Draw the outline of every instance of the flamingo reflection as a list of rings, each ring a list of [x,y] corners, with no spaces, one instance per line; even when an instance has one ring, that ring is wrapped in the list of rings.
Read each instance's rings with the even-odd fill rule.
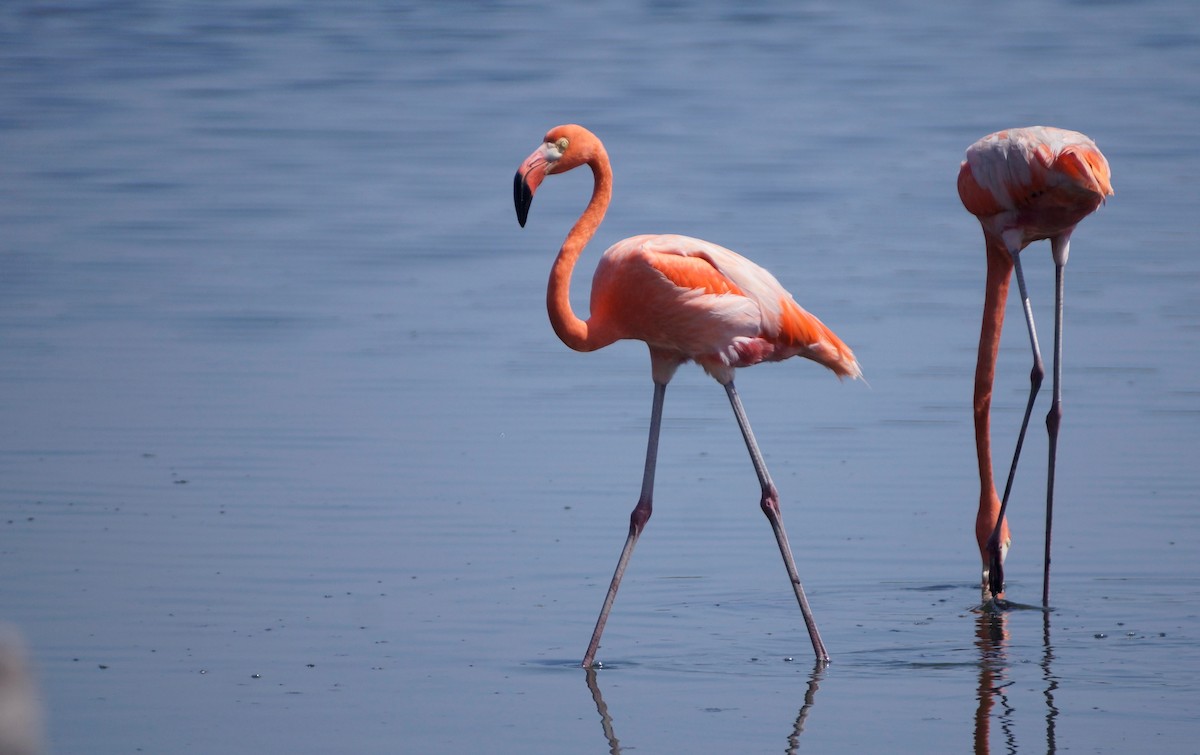
[[[1013,709],[1004,690],[1011,682],[1005,678],[1008,669],[1007,648],[1009,637],[1007,625],[1008,615],[1006,611],[991,611],[984,608],[979,611],[976,621],[976,646],[980,655],[977,699],[978,703],[975,716],[974,739],[974,750],[977,755],[990,754],[991,723],[994,705],[1000,704],[999,720],[1005,735],[1006,751],[1015,752],[1015,745],[1011,729]]]
[[[1009,696],[1008,689],[1014,683],[1008,676],[1010,669],[1009,652],[1010,636],[1008,628],[1010,612],[991,604],[977,609],[975,645],[979,653],[979,676],[974,727],[974,752],[978,755],[989,755],[992,737],[991,726],[993,718],[999,723],[1004,745],[1003,752],[1018,753],[1016,730],[1016,708]],[[1046,705],[1045,722],[1046,753],[1056,752],[1056,720],[1059,712],[1054,697],[1059,683],[1051,668],[1054,658],[1050,627],[1050,612],[1043,610],[1043,649],[1039,665],[1044,686],[1042,695]]]

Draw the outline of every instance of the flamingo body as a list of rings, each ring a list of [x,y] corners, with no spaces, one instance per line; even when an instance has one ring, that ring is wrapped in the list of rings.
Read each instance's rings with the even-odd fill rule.
[[[1009,243],[1012,238],[1020,250],[1034,241],[1052,238],[1072,229],[1085,217],[1099,207],[1105,196],[1113,194],[1107,161],[1091,139],[1078,132],[1052,127],[1037,126],[1001,131],[982,138],[968,149],[958,176],[958,190],[965,208],[980,219],[985,231]]]
[[[514,201],[519,222],[523,227],[534,194],[546,176],[588,165],[595,182],[591,200],[567,236],[551,268],[547,292],[547,308],[552,327],[563,342],[574,350],[592,351],[622,339],[642,340],[649,348],[655,389],[641,495],[630,516],[629,532],[582,665],[592,667],[602,633],[631,553],[652,511],[652,495],[663,403],[667,384],[680,364],[694,360],[725,388],[761,485],[760,505],[771,525],[819,663],[829,660],[801,585],[780,515],[779,499],[733,383],[735,369],[800,355],[824,365],[840,377],[861,377],[861,370],[851,350],[817,318],[804,310],[769,272],[736,253],[712,243],[681,235],[641,235],[615,243],[601,256],[592,281],[589,318],[582,320],[570,309],[570,280],[576,261],[604,218],[612,194],[612,172],[607,152],[598,138],[582,126],[570,124],[550,129],[542,143],[519,167],[514,180]]]
[[[1048,603],[1051,519],[1056,448],[1061,412],[1061,356],[1063,275],[1068,256],[1070,238],[1077,224],[1113,194],[1108,162],[1092,140],[1078,132],[1053,127],[1038,126],[1000,131],[987,136],[968,147],[958,175],[958,191],[964,207],[978,218],[984,234],[988,266],[984,309],[975,380],[975,423],[981,490],[975,531],[983,565],[982,582],[995,597],[1003,590],[1003,564],[1011,539],[1005,515],[1011,487],[1033,404],[1044,374],[1031,307],[1027,298],[1019,253],[1034,241],[1049,239],[1056,268],[1056,302],[1053,404],[1046,420],[1050,441],[1043,590],[1043,603]],[[997,494],[992,470],[990,428],[990,405],[1000,338],[1012,270],[1016,270],[1034,358],[1030,394],[1003,497]]]
[[[622,240],[608,249],[601,258],[593,278],[590,321],[619,337],[644,341],[665,363],[695,361],[723,385],[732,378],[733,370],[766,361],[778,361],[800,355],[825,365],[841,377],[858,377],[862,373],[850,349],[817,318],[801,308],[771,273],[735,252],[703,240],[679,235],[641,235]]]

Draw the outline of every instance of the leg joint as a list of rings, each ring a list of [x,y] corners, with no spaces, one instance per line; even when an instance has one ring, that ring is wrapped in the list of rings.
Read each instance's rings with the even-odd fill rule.
[[[1035,356],[1035,360],[1030,375],[1030,379],[1033,390],[1037,390],[1041,387],[1045,374],[1044,366],[1040,356]]]
[[[767,517],[773,519],[779,516],[780,512],[779,497],[773,483],[767,487],[763,489],[762,497],[760,503],[761,509]]]
[[[1063,412],[1061,402],[1054,402],[1046,416],[1046,424],[1048,431],[1052,434],[1057,434],[1062,420]]]
[[[630,518],[630,534],[639,536],[650,518],[652,513],[652,508],[650,500],[646,499],[640,500],[631,513]]]

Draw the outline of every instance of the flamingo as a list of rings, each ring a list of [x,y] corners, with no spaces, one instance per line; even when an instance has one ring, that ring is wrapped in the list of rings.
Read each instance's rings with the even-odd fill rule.
[[[538,148],[521,163],[514,180],[514,198],[518,221],[523,228],[534,193],[547,175],[563,173],[585,164],[592,169],[595,184],[589,203],[567,236],[551,268],[546,304],[554,331],[565,344],[576,351],[593,351],[625,338],[644,341],[649,349],[654,392],[641,494],[631,514],[628,534],[582,664],[591,669],[616,594],[634,547],[652,513],[652,493],[666,385],[681,364],[693,360],[724,387],[762,488],[760,505],[772,527],[819,664],[829,659],[804,593],[781,518],[779,498],[734,385],[734,369],[800,355],[824,365],[840,377],[860,378],[861,370],[851,350],[823,323],[800,307],[769,272],[736,253],[712,243],[680,235],[639,235],[617,242],[603,253],[593,276],[589,319],[581,320],[571,309],[569,294],[571,275],[577,260],[606,213],[612,195],[612,169],[602,141],[582,126],[571,124],[551,128]]]
[[[1054,483],[1058,435],[1062,416],[1061,376],[1064,276],[1071,236],[1077,224],[1113,194],[1107,160],[1091,139],[1078,132],[1051,127],[1038,126],[999,131],[981,139],[968,148],[958,176],[958,191],[965,208],[979,219],[984,233],[987,258],[986,290],[975,377],[974,398],[975,433],[981,490],[975,530],[982,562],[982,588],[997,599],[1004,588],[1003,562],[1012,541],[1005,515],[1020,453],[1044,369],[1019,253],[1032,242],[1049,238],[1055,267],[1056,289],[1052,403],[1046,419],[1049,440],[1042,604],[1048,606]],[[999,344],[1011,273],[1015,269],[1033,355],[1030,390],[1003,496],[998,498],[992,471],[989,414]]]

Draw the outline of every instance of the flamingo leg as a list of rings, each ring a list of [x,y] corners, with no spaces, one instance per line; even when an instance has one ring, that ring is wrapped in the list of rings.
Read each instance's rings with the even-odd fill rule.
[[[1061,396],[1061,368],[1064,304],[1064,277],[1069,248],[1069,233],[1051,239],[1052,251],[1056,267],[1055,320],[1052,404],[1046,418],[1046,423],[1049,439],[1047,492],[1042,603],[1048,606],[1050,564],[1051,560],[1051,538],[1053,511],[1053,501],[1057,448],[1062,413]]]
[[[652,496],[663,406],[665,397],[666,383],[655,382],[655,386],[644,473],[640,497],[635,507],[631,513],[629,531],[587,650],[582,663],[583,668],[593,668],[601,637],[627,565],[639,537],[652,513]]]
[[[829,662],[829,656],[822,641],[802,586],[781,517],[778,493],[772,481],[732,380],[724,385],[761,485],[762,490],[761,507],[770,522],[806,625],[818,664]]]
[[[989,561],[989,589],[993,596],[997,596],[1003,591],[1004,577],[1000,546],[1000,533],[1005,516],[1019,460],[1035,401],[1044,377],[1044,366],[1040,351],[1032,310],[1020,261],[1019,252],[1010,250],[1030,340],[1033,357],[1033,365],[1030,375],[1030,390],[1011,464],[1001,501],[1001,506],[996,525],[988,541]]]

